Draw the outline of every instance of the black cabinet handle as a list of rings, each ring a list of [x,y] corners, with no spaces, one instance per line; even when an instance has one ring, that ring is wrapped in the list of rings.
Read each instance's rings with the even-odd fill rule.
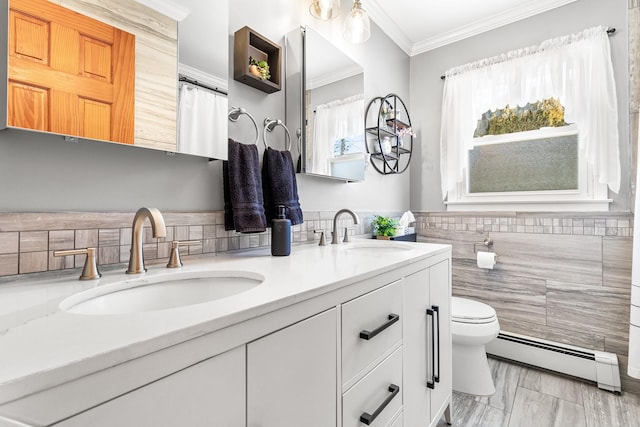
[[[431,328],[431,345],[432,349],[431,366],[431,379],[427,381],[427,388],[434,389],[435,385],[440,379],[440,322],[439,307],[435,305],[425,311],[427,315],[432,317]],[[437,325],[437,354],[436,351],[436,323]],[[437,368],[438,373],[436,375],[436,356],[438,361],[437,363],[438,369]]]
[[[437,384],[438,383],[440,379],[440,320],[439,307],[434,305],[432,308],[434,312],[437,316],[437,324],[436,322],[437,328],[437,374],[434,373],[434,380]]]
[[[379,327],[372,331],[362,330],[358,336],[362,339],[369,340],[371,339],[386,329],[393,324],[397,322],[400,318],[400,316],[392,313],[388,315],[388,321]]]
[[[392,392],[379,407],[371,414],[364,411],[360,417],[360,422],[366,425],[370,425],[380,414],[399,392],[400,391],[400,387],[394,384],[390,384],[387,391]]]

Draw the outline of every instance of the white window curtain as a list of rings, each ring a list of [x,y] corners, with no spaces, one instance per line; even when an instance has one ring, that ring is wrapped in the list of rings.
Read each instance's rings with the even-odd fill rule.
[[[565,108],[565,122],[577,124],[579,135],[579,147],[600,183],[608,185],[609,189],[617,193],[620,186],[620,165],[618,143],[618,122],[617,102],[608,35],[604,26],[587,29],[579,33],[545,41],[541,45],[509,52],[505,54],[456,67],[446,72],[442,106],[441,137],[441,165],[442,195],[444,200],[463,181],[468,151],[473,148],[473,134],[478,120],[485,111],[503,108],[507,105],[512,107],[552,97],[559,99]]]
[[[364,123],[364,96],[360,94],[350,97],[317,106],[313,126],[313,149],[307,154],[307,160],[312,166],[313,173],[328,175],[331,173],[329,160],[333,157],[333,145],[337,140],[362,134]]]
[[[180,90],[178,117],[179,134],[178,139],[178,152],[213,157],[218,157],[216,147],[226,147],[227,133],[227,123],[228,101],[226,96],[207,89],[182,83]]]

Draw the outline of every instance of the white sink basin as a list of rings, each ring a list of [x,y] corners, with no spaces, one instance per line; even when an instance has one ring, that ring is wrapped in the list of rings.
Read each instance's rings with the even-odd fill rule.
[[[60,309],[70,313],[92,315],[100,315],[121,314],[154,311],[187,306],[216,300],[242,293],[256,287],[264,281],[264,277],[254,273],[238,271],[201,271],[199,272],[184,272],[132,279],[101,286],[77,294],[67,298],[61,302]]]

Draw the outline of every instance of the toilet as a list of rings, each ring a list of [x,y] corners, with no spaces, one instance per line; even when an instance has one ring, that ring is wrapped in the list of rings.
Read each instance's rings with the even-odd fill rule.
[[[498,320],[495,310],[487,304],[464,298],[452,297],[451,313],[452,327],[453,390],[474,395],[491,395],[495,393],[495,388],[489,367],[484,346],[497,337],[500,329]]]

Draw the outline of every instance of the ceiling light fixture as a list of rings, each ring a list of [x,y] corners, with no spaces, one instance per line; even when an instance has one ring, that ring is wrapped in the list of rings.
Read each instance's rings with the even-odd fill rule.
[[[354,4],[351,10],[347,16],[344,23],[344,32],[343,34],[345,39],[353,43],[362,43],[369,39],[370,35],[370,20],[367,12],[362,7],[360,0],[354,0]]]
[[[309,8],[310,14],[314,17],[321,20],[330,20],[338,16],[340,11],[340,0],[314,0],[311,4]]]

